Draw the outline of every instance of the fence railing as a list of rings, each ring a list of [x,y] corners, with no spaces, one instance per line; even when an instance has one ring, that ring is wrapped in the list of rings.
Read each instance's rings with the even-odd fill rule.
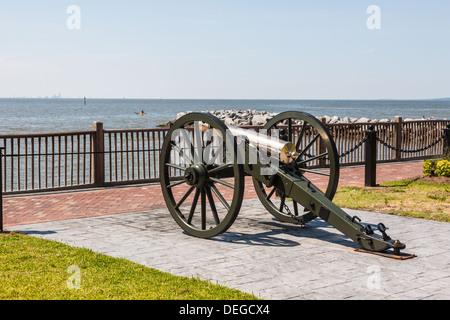
[[[157,129],[109,130],[104,130],[104,150],[105,176],[105,183],[110,184],[124,183],[144,181],[156,181],[159,177],[159,156],[162,146],[163,141],[168,129],[161,129]]]
[[[12,191],[19,191],[38,190],[55,188],[70,187],[92,183],[91,168],[91,151],[93,132],[89,131],[80,131],[78,132],[52,133],[40,134],[0,135],[0,145],[4,147],[4,154],[2,166],[3,189],[5,192]]]
[[[159,181],[159,154],[168,128],[105,130],[101,122],[95,122],[92,130],[71,132],[30,134],[0,135],[0,147],[4,147],[2,165],[0,166],[3,192],[7,194],[58,189],[151,182]],[[371,125],[376,132],[378,144],[376,156],[376,162],[384,162],[432,158],[442,154],[447,140],[442,139],[444,130],[450,121],[444,120],[410,121],[406,122],[398,117],[395,122],[377,123],[326,124],[334,138],[340,158],[341,165],[365,164],[366,148],[365,142],[366,132]],[[257,130],[262,127],[246,127]]]
[[[388,122],[341,124],[328,124],[327,126],[335,140],[336,145],[338,152],[345,152],[350,149],[364,139],[366,130],[372,125],[377,132],[377,136],[380,143],[378,147],[377,158],[377,162],[384,162],[419,159],[424,159],[442,155],[444,143],[442,139],[435,144],[432,144],[443,135],[443,131],[450,122],[446,120],[403,121],[401,117],[396,117],[395,122]],[[342,165],[350,164],[363,164],[365,161],[365,146],[363,145],[339,160]]]

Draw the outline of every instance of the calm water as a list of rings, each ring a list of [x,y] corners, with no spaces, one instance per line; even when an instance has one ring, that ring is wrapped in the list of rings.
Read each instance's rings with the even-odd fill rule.
[[[341,100],[181,100],[137,99],[88,99],[85,106],[82,99],[0,99],[0,134],[43,132],[55,132],[85,130],[91,130],[93,121],[103,121],[105,129],[138,128],[151,128],[175,118],[177,113],[183,111],[198,111],[228,109],[246,109],[265,110],[269,112],[280,112],[292,110],[304,111],[319,117],[324,115],[333,116],[365,117],[375,119],[387,118],[392,119],[397,115],[407,118],[419,119],[423,116],[438,119],[450,119],[450,101],[432,100]],[[146,111],[144,116],[138,115],[141,110]]]

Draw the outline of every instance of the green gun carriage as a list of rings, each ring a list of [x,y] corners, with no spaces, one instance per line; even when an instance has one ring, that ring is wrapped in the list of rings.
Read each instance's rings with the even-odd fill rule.
[[[381,222],[374,231],[369,224],[363,224],[358,217],[349,215],[332,202],[337,189],[339,178],[339,158],[333,138],[323,123],[313,116],[304,112],[288,111],[279,114],[269,120],[259,133],[255,131],[227,125],[212,114],[206,113],[188,113],[175,121],[165,137],[160,157],[160,175],[162,192],[167,206],[176,223],[189,235],[204,238],[210,238],[225,232],[234,223],[244,198],[246,175],[251,177],[257,195],[264,207],[276,218],[284,222],[305,224],[314,219],[321,218],[354,241],[364,251],[400,257],[400,250],[405,249],[405,244],[392,240],[386,233],[386,228]],[[320,176],[321,181],[325,180],[325,187],[320,190],[313,181]]]

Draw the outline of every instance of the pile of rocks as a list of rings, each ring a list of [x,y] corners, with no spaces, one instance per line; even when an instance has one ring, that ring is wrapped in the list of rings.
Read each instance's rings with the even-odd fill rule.
[[[276,115],[276,113],[270,113],[266,111],[250,110],[252,109],[243,110],[236,109],[232,110],[225,110],[205,111],[214,115],[228,125],[240,126],[247,125],[252,125],[256,126],[265,125],[267,121]]]
[[[214,115],[226,124],[235,126],[252,125],[258,126],[265,125],[268,120],[278,114],[276,113],[270,113],[266,111],[261,111],[248,109],[246,110],[232,109],[234,110],[224,110],[202,111],[210,113]],[[371,119],[364,117],[359,118],[353,117],[342,117],[325,115],[321,118],[325,118],[327,124],[346,123],[357,123],[390,122],[394,120],[386,118],[378,120],[379,119]],[[162,126],[169,126],[176,120],[186,114],[192,112],[191,110],[186,112],[181,112],[177,114],[177,118]],[[403,121],[423,120],[425,119],[403,119]]]
[[[347,117],[349,116],[343,117],[333,116],[331,117],[327,115],[322,116],[326,119],[326,123],[330,124],[341,123],[360,123],[381,122],[390,122],[391,120],[386,118],[384,119],[379,120],[375,119],[371,119],[364,117],[359,118],[353,117]]]
[[[232,110],[223,110],[201,111],[203,112],[210,113],[214,115],[223,122],[228,125],[240,126],[247,125],[253,125],[258,126],[266,124],[266,122],[278,113],[270,113],[266,111],[261,111],[248,109],[246,110],[234,109]],[[171,120],[170,122],[162,126],[169,126],[175,121],[181,117],[187,114],[193,112],[191,111],[177,113],[176,119]]]

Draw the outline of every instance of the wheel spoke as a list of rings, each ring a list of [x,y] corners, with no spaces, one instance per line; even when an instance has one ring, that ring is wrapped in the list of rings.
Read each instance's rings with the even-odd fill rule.
[[[181,205],[187,198],[192,192],[194,190],[195,186],[192,186],[180,200],[177,204],[176,203],[175,209],[178,209]]]
[[[293,200],[294,213],[296,217],[297,215],[298,217],[299,212],[298,214],[298,206],[297,202]]]
[[[191,224],[193,216],[195,211],[199,196],[200,196],[200,189],[198,188],[197,187],[196,192],[194,196],[194,199],[192,203],[189,215],[187,221],[188,224]]]
[[[201,228],[202,230],[206,230],[206,201],[205,192],[205,188],[202,187],[201,190]]]
[[[306,128],[306,123],[304,122],[302,126],[302,128],[298,136],[298,139],[295,146],[296,146],[296,150],[299,150],[300,148],[300,144],[303,138],[304,133]]]
[[[193,163],[194,165],[194,161],[185,154],[183,150],[172,142],[170,143],[172,147],[172,148],[178,152],[186,161],[192,165]]]
[[[223,205],[226,208],[224,209],[230,210],[230,207],[227,201],[224,199],[222,195],[217,188],[212,182],[210,185],[211,189],[213,192],[217,197]]]
[[[187,168],[179,166],[179,165],[174,164],[170,163],[166,163],[167,166],[177,169],[184,171],[186,171]]]
[[[223,181],[220,179],[214,178],[212,177],[208,178],[214,182],[221,184],[230,188],[234,189],[234,185],[231,184],[231,183],[224,181]]]
[[[214,168],[208,171],[208,175],[210,176],[225,169],[227,169],[234,166],[234,164],[232,163],[227,163],[229,164],[225,164]]]
[[[185,180],[180,180],[182,181],[178,181],[171,184],[167,186],[167,188],[171,188],[179,185],[185,183]]]
[[[310,142],[301,152],[298,157],[299,158],[301,158],[306,152],[315,142],[320,136],[320,134],[317,134]]]
[[[281,198],[281,200],[279,210],[281,212],[283,212],[283,210],[285,203],[286,196],[284,194]]]
[[[313,170],[309,169],[301,168],[299,170],[307,172],[314,174],[316,174],[326,176],[330,176],[330,174],[325,172]]]
[[[325,157],[328,155],[328,152],[324,152],[326,153],[323,153],[317,156],[312,157],[306,160],[303,160],[299,162],[297,162],[298,165],[302,164],[318,159]]]
[[[211,188],[205,186],[206,192],[213,216],[216,223],[216,224],[220,224],[220,219],[219,219],[216,207],[214,201],[211,191]]]
[[[273,195],[276,190],[276,188],[274,187],[269,194],[269,195],[266,196],[266,200],[270,200],[268,199]]]

